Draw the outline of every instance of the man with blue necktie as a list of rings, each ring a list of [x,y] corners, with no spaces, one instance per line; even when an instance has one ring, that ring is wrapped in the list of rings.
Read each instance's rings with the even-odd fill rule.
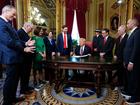
[[[16,103],[16,102],[21,100],[18,98],[17,100],[16,96],[16,92],[19,79],[19,76],[20,66],[22,62],[22,53],[25,52],[29,52],[34,53],[35,47],[32,45],[34,45],[34,41],[31,41],[30,39],[26,42],[21,41],[18,36],[16,31],[15,30],[9,22],[10,21],[12,21],[15,17],[16,19],[16,8],[10,5],[7,5],[2,8],[2,13],[0,17],[0,63],[5,65],[6,75],[5,84],[4,82],[3,91],[3,105],[12,105]],[[30,47],[25,47],[27,46],[32,46]],[[24,98],[20,99],[23,100]]]
[[[45,36],[44,38],[44,42],[46,47],[45,46],[46,50],[46,58],[56,55],[57,49],[56,45],[55,40],[53,37],[53,33],[51,30],[48,35],[49,36]]]

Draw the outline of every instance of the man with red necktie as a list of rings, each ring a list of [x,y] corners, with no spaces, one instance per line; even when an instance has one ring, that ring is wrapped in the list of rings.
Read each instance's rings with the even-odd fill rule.
[[[101,47],[100,51],[100,55],[101,59],[102,57],[107,58],[112,58],[113,56],[113,51],[114,43],[114,39],[110,36],[109,35],[109,29],[105,28],[102,30],[102,35],[103,37],[100,42],[100,49]],[[106,72],[108,73],[108,83],[111,83],[112,79],[112,72],[110,71]],[[104,72],[102,78],[103,76],[103,81],[105,78],[105,74]]]
[[[73,54],[72,39],[70,34],[68,34],[68,27],[65,25],[63,25],[62,28],[62,32],[58,35],[57,40],[57,48],[58,56],[72,56]],[[68,79],[69,75],[69,72],[68,74],[69,70],[65,70],[65,75]],[[60,74],[62,74],[61,72]]]
[[[73,54],[72,41],[71,35],[69,34],[68,33],[68,27],[65,25],[63,25],[62,28],[62,32],[58,35],[57,40],[58,54],[59,56],[63,56],[68,55],[68,56]]]
[[[114,39],[110,36],[109,35],[109,29],[105,28],[102,30],[102,35],[103,37],[100,42],[100,56],[103,57],[113,57],[113,51],[114,43]]]

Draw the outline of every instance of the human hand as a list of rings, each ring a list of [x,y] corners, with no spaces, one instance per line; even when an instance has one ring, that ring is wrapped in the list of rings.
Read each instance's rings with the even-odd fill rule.
[[[100,53],[100,57],[104,57],[105,53],[101,52],[103,53]]]
[[[70,56],[73,56],[73,52],[70,52]]]
[[[55,52],[52,52],[52,56],[56,55],[55,54]]]
[[[24,52],[27,52],[34,53],[35,49],[35,46],[30,46],[32,47],[26,47],[24,48]]]
[[[24,44],[27,46],[34,46],[35,42],[35,40],[31,40],[31,38]]]
[[[117,60],[117,56],[115,54],[114,56],[114,60]]]
[[[57,55],[60,56],[60,52],[58,52]]]
[[[94,48],[95,53],[97,50],[97,48]]]
[[[133,70],[133,66],[134,64],[133,63],[129,63],[127,67],[127,68],[128,71],[132,71]]]

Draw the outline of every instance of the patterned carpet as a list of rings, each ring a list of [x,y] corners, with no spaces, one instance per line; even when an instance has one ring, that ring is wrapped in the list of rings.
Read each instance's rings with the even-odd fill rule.
[[[102,89],[102,96],[100,98],[96,98],[96,96],[95,89],[91,89],[79,88],[66,87],[58,94],[57,95],[53,88],[54,87],[52,87],[48,85],[46,85],[44,89],[40,92],[42,99],[47,105],[121,105],[122,101],[122,97],[121,99],[119,92],[118,94],[118,91],[113,91],[110,89]]]
[[[31,94],[30,95],[26,95],[26,100],[23,102],[18,103],[15,105],[125,105],[127,104],[122,104],[122,98],[119,93],[118,91],[112,91],[111,89],[103,88],[102,90],[102,94],[100,98],[96,98],[96,90],[94,88],[90,89],[86,88],[82,88],[64,87],[63,90],[59,93],[57,95],[53,87],[48,84],[47,84],[42,87],[41,87],[40,91],[35,91]],[[0,80],[0,105],[2,104],[2,92],[3,80]]]

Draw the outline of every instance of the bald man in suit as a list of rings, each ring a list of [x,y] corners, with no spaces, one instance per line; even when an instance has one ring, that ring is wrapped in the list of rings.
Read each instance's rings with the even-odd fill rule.
[[[29,80],[31,71],[32,63],[33,54],[32,53],[28,53],[24,52],[23,55],[23,62],[21,66],[20,79],[20,94],[25,95],[23,94],[30,93],[32,92],[29,90],[33,90],[34,88],[30,86],[29,85]],[[30,38],[29,33],[32,32],[33,28],[33,24],[29,22],[25,22],[22,28],[20,28],[17,32],[18,35],[21,41],[22,40],[24,42],[28,41]]]
[[[122,26],[119,26],[117,34],[118,36],[116,40],[115,41],[115,48],[114,55],[114,59],[118,60],[120,63],[119,69],[117,71],[114,76],[114,77],[117,76],[118,78],[118,84],[116,85],[120,86],[124,86],[126,83],[125,69],[123,65],[123,53],[127,39],[128,35],[126,32],[126,26],[124,25],[120,25]]]
[[[129,35],[127,39],[126,45],[124,51],[124,62],[126,70],[127,79],[127,83],[128,83],[126,88],[122,94],[124,96],[130,96],[130,99],[125,103],[130,104],[136,105],[134,104],[140,104],[140,28],[138,28],[138,21],[135,19],[129,19],[127,23],[127,27],[129,31]]]

